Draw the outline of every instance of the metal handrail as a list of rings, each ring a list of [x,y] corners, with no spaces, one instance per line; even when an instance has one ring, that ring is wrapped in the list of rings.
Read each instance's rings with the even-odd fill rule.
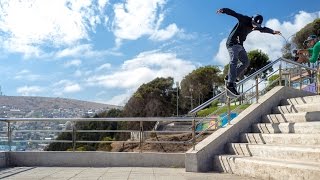
[[[41,121],[57,121],[57,122],[61,121],[80,122],[101,122],[105,121],[120,122],[137,122],[142,121],[146,122],[163,121],[169,122],[171,121],[178,122],[193,121],[194,118],[192,117],[136,117],[128,118],[130,117],[126,118],[0,118],[0,123],[1,121],[6,122],[13,122],[32,121],[36,121],[34,122]],[[200,118],[199,118],[197,119],[202,119]]]
[[[138,117],[134,118],[0,118],[0,122],[7,123],[7,131],[0,131],[0,133],[8,133],[5,140],[0,140],[2,142],[7,142],[9,147],[10,152],[12,148],[12,143],[26,142],[43,143],[71,143],[74,151],[77,143],[111,143],[115,142],[122,143],[139,143],[141,151],[142,152],[141,146],[143,143],[150,144],[190,144],[190,141],[186,140],[182,141],[176,141],[178,140],[170,141],[147,140],[143,137],[145,133],[168,134],[196,133],[200,133],[197,131],[187,130],[177,131],[143,130],[143,122],[157,122],[161,121],[166,122],[193,122],[198,121],[203,118],[185,117]],[[93,130],[77,129],[75,126],[75,122],[125,122],[140,122],[140,130]],[[114,140],[106,141],[100,141],[78,140],[76,138],[76,133],[109,133],[139,133],[139,140],[121,141]],[[43,129],[36,129],[32,130],[18,129],[14,128],[13,123],[26,122],[55,122],[60,123],[61,121],[66,122],[72,122],[70,129],[57,130]],[[44,139],[27,139],[21,140],[13,138],[13,133],[36,133],[34,132],[49,133],[71,133],[72,137],[72,140],[66,140]]]
[[[238,86],[241,85],[254,78],[256,78],[256,84],[254,85],[250,88],[245,91],[247,92],[243,92],[242,96],[236,98],[231,101],[229,98],[228,105],[228,121],[230,124],[230,113],[232,112],[230,109],[230,102],[235,102],[245,94],[255,87],[259,87],[257,86],[262,83],[262,81],[258,82],[258,78],[257,80],[258,75],[262,73],[270,68],[274,65],[278,63],[280,63],[279,68],[278,70],[274,70],[271,74],[268,74],[268,78],[269,77],[279,70],[280,77],[276,80],[272,82],[271,83],[272,86],[276,81],[281,82],[281,77],[282,73],[281,68],[281,62],[284,62],[298,66],[301,70],[301,68],[319,73],[317,69],[317,68],[308,67],[308,66],[298,63],[294,61],[283,58],[278,58],[278,59],[272,62],[250,75],[246,78],[237,83]],[[196,113],[208,106],[211,103],[215,100],[220,98],[221,96],[225,95],[225,91],[212,98],[206,102],[195,108],[188,113],[191,114],[195,117],[196,117]],[[195,136],[192,138],[197,138],[208,131],[209,130],[213,127],[219,128],[218,125],[217,119],[215,119],[215,123],[214,123],[205,129],[200,132]],[[256,92],[256,95],[253,95],[250,99],[246,99],[246,101],[250,101],[251,99],[256,98],[256,102],[258,102],[258,96],[263,93]],[[211,113],[206,117],[204,118],[208,119],[207,117],[212,115],[219,111],[222,107],[220,107],[212,113]],[[204,121],[204,119],[203,119],[199,121],[198,121],[197,125]],[[317,81],[317,77],[313,78],[312,77],[308,77],[308,79],[316,79]],[[270,83],[269,85],[264,87],[264,89],[270,87]],[[234,111],[240,107],[240,106],[233,110]],[[301,77],[301,71],[300,73],[300,79]],[[255,90],[258,91],[258,89]],[[319,94],[319,89],[318,92]]]
[[[273,66],[275,64],[279,62],[280,62],[280,58],[272,62],[260,69],[254,73],[250,75],[246,78],[237,83],[237,85],[241,85],[248,81],[259,74]],[[190,111],[189,112],[188,114],[194,114],[198,112],[206,107],[215,100],[219,98],[224,95],[225,95],[225,91],[222,92],[216,96],[210,99],[204,103],[202,104]]]
[[[242,85],[253,78],[254,77],[255,77],[263,72],[267,70],[277,63],[281,62],[282,61],[296,65],[300,67],[302,67],[309,70],[316,71],[318,70],[314,68],[312,68],[307,66],[296,62],[291,60],[281,57],[276,60],[268,64],[262,68],[250,75],[244,79],[237,83],[237,86]],[[225,91],[222,92],[216,96],[210,99],[204,103],[200,105],[188,112],[188,114],[192,114],[193,115],[206,107],[211,104],[214,100],[218,99],[222,96],[225,95]]]

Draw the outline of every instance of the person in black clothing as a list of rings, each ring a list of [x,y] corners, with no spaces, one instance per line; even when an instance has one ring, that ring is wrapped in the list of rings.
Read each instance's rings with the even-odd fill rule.
[[[263,17],[260,15],[256,15],[251,17],[240,14],[228,8],[224,8],[217,10],[217,14],[223,13],[234,17],[238,19],[238,22],[232,30],[229,36],[226,44],[230,57],[230,62],[228,75],[226,77],[226,82],[227,80],[226,86],[227,90],[235,96],[240,96],[236,89],[236,85],[235,80],[236,82],[237,77],[242,77],[246,69],[249,65],[249,60],[246,51],[243,46],[243,43],[246,39],[247,35],[253,31],[259,31],[263,33],[277,34],[281,35],[280,31],[275,31],[269,28],[265,27],[260,27],[263,21]],[[238,59],[242,64],[238,67]]]

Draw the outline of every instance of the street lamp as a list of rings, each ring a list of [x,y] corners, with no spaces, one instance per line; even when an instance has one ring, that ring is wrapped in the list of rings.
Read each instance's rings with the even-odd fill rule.
[[[191,105],[191,111],[193,108],[193,94],[192,96],[193,89],[193,85],[190,85],[189,88],[190,95]]]
[[[178,108],[179,110],[179,83],[177,80],[176,85],[176,89],[177,87],[176,91],[177,105],[176,104],[177,117],[179,116],[178,110],[179,112]]]

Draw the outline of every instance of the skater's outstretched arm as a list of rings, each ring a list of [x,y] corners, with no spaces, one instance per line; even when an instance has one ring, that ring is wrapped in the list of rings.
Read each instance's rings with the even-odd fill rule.
[[[250,17],[240,14],[228,8],[220,8],[222,9],[218,9],[217,12],[219,14],[226,14],[232,16],[236,18],[240,21],[244,20],[248,18],[250,18]]]
[[[257,27],[252,30],[257,30],[263,33],[267,33],[281,35],[281,32],[280,31],[276,31],[270,28],[266,27]]]

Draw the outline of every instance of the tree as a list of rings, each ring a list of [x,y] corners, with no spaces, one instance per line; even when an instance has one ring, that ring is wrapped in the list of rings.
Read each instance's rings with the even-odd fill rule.
[[[186,76],[185,76],[181,82],[181,104],[182,110],[184,113],[188,112],[193,105],[199,105],[209,99],[213,97],[213,86],[217,87],[223,84],[223,80],[221,76],[219,76],[220,71],[221,72],[219,68],[215,66],[205,66],[197,69],[193,71]],[[193,101],[191,105],[191,97]]]
[[[123,111],[123,115],[127,117],[169,117],[175,114],[176,110],[176,88],[173,88],[174,81],[172,77],[166,78],[157,78],[150,82],[146,84],[141,85],[138,89],[129,100],[125,106]],[[139,122],[130,122],[122,124],[123,128],[128,129],[138,130],[140,125],[139,126]],[[145,130],[151,130],[154,126],[155,122],[144,122],[143,124]]]
[[[175,113],[176,107],[175,101],[176,97],[176,89],[173,88],[174,81],[172,77],[166,78],[157,78],[150,82],[146,84],[141,85],[138,89],[129,100],[125,106],[123,112],[124,116],[129,117],[166,117],[171,116]]]
[[[249,66],[243,75],[248,76],[252,74],[270,63],[269,58],[267,54],[262,52],[261,50],[255,50],[248,52],[248,57],[250,61],[250,65]],[[267,76],[268,72],[272,72],[273,70],[274,69],[270,68],[263,72],[261,78],[265,78]]]
[[[91,121],[89,122],[79,122],[75,124],[75,128],[79,130],[114,130],[118,129],[118,123],[116,122],[108,122],[104,121],[98,122]],[[116,136],[114,135],[116,134],[107,132],[105,133],[76,133],[76,136],[77,140],[92,141],[101,141],[104,139],[112,139]],[[64,151],[72,149],[72,144],[68,143],[50,143],[46,149],[44,150],[49,151]],[[118,109],[109,109],[111,110],[101,112],[101,113],[96,114],[93,118],[117,117],[122,117],[122,111]],[[76,149],[85,151],[86,150],[90,151],[95,150],[98,148],[106,147],[105,150],[109,149],[111,148],[107,148],[110,144],[101,145],[92,143],[90,144],[82,144],[78,143]],[[72,135],[73,134],[64,132],[60,134],[57,138],[57,140],[72,140]]]
[[[307,24],[306,26],[296,33],[296,35],[293,39],[293,41],[297,47],[298,48],[300,49],[305,48],[304,45],[304,41],[306,40],[308,36],[313,34],[318,35],[320,35],[320,18],[317,18],[319,19],[315,19],[312,23]]]

